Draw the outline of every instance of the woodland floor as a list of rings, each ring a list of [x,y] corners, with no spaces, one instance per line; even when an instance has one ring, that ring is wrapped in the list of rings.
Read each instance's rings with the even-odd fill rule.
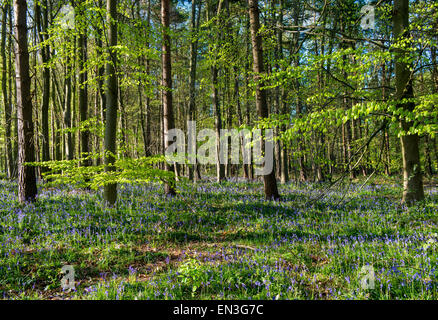
[[[180,183],[179,195],[171,199],[164,197],[161,185],[133,186],[119,186],[119,203],[117,208],[104,208],[101,193],[77,190],[70,186],[55,189],[39,185],[39,200],[34,204],[21,207],[16,200],[16,184],[3,181],[0,186],[0,298],[11,299],[367,299],[438,299],[438,189],[434,183],[428,182],[425,201],[409,208],[400,204],[401,186],[387,182],[363,186],[358,182],[351,185],[349,191],[335,189],[326,192],[322,184],[279,185],[283,200],[278,202],[263,200],[263,184],[231,181],[220,184],[205,182],[195,185]],[[65,265],[74,265],[76,289],[64,291],[61,287],[61,268]],[[360,282],[362,266],[373,266],[375,274],[374,289],[363,289]]]

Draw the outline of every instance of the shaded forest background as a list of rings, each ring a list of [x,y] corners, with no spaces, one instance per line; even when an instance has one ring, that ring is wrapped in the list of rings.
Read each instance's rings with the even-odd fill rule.
[[[169,144],[164,133],[175,127],[187,131],[187,121],[197,121],[198,128],[214,128],[219,135],[220,129],[270,127],[275,129],[275,168],[273,173],[264,177],[267,198],[279,198],[276,182],[301,181],[335,182],[341,179],[368,178],[373,175],[403,177],[404,185],[403,199],[407,202],[423,199],[423,178],[436,176],[438,162],[437,133],[438,123],[438,71],[437,52],[438,4],[433,1],[356,1],[352,0],[268,1],[194,0],[190,2],[111,0],[53,1],[17,1],[1,1],[1,87],[0,167],[4,178],[19,179],[19,196],[22,201],[33,200],[36,194],[36,180],[49,171],[54,179],[63,177],[71,182],[91,181],[97,172],[104,172],[105,197],[110,204],[116,201],[116,183],[139,177],[139,167],[146,178],[158,178],[165,181],[165,193],[174,194],[174,181],[184,177],[195,181],[212,175],[218,181],[234,177],[255,178],[253,165],[176,165],[166,164],[161,157]],[[361,8],[367,4],[375,5],[375,28],[363,29],[363,23],[371,23]],[[25,162],[46,162],[45,166],[25,166]],[[122,178],[116,172],[138,167]]]

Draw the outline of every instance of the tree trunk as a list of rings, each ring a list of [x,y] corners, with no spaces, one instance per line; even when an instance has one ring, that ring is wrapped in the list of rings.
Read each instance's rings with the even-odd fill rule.
[[[410,204],[416,201],[422,200],[424,196],[422,172],[420,160],[419,145],[419,136],[415,133],[401,136],[401,142],[403,165],[403,172],[404,188],[402,202]],[[396,49],[397,55],[395,65],[396,99],[400,101],[403,99],[410,99],[414,97],[413,86],[410,68],[411,66],[403,60],[409,53],[400,48]],[[395,41],[400,40],[409,39],[409,0],[394,0],[393,21],[393,31]],[[415,106],[413,102],[398,102],[398,107],[412,112]],[[401,128],[405,133],[411,128],[412,123],[401,118],[400,123]]]
[[[213,49],[210,46],[210,52],[213,56],[210,71],[211,69],[212,83],[212,90],[213,110],[215,119],[216,147],[216,178],[219,183],[224,179],[225,175],[225,166],[221,163],[220,154],[220,132],[222,128],[222,120],[220,104],[219,98],[218,83],[218,78],[217,53],[216,51],[212,52]],[[219,1],[218,4],[216,17],[217,17],[215,40],[217,42],[219,42],[221,36],[220,32],[221,20],[221,8],[223,1]],[[207,8],[207,14],[211,9],[213,12],[213,8],[209,7],[211,8]]]
[[[262,85],[260,82],[261,77],[263,77],[264,73],[263,56],[262,39],[259,33],[260,28],[259,15],[258,0],[249,0],[249,11],[252,46],[253,63],[254,79],[257,84],[256,91],[256,105],[259,118],[262,119],[267,118],[269,114],[266,97],[266,90],[261,89]],[[280,197],[278,192],[276,179],[273,170],[271,172],[263,176],[265,196],[268,199],[279,199]],[[260,143],[262,144],[261,149],[264,154],[265,151],[265,140],[263,135]]]
[[[212,76],[213,94],[213,101],[215,120],[216,144],[217,142],[216,149],[216,178],[219,183],[224,179],[225,175],[225,169],[224,165],[220,162],[220,132],[222,128],[222,123],[220,105],[217,86],[218,87],[217,79],[218,75],[218,70],[216,66],[212,66],[211,69]]]
[[[141,123],[144,147],[144,153],[146,157],[151,156],[151,129],[150,122],[151,118],[150,103],[150,99],[149,94],[146,95],[145,104],[145,108],[143,108],[142,89],[143,87],[141,79],[140,80],[138,88],[140,109]],[[149,32],[151,26],[150,21],[151,5],[150,0],[148,0],[147,5],[147,32]],[[150,59],[147,57],[145,65],[146,76],[148,77],[150,73]],[[137,11],[138,19],[141,19],[140,12],[140,2],[138,2]],[[149,48],[150,44],[149,43],[150,39],[148,38],[146,43],[146,47]],[[139,58],[139,63],[142,64],[142,60],[143,59]]]
[[[298,131],[298,142],[297,151],[298,155],[299,177],[300,181],[304,182],[308,179],[306,169],[305,159],[304,155],[305,149],[305,144],[304,137],[301,136],[301,131]],[[294,56],[297,50],[299,39],[299,34],[297,33],[293,35],[293,41],[291,41],[291,45],[289,51],[295,67],[299,69],[300,63],[300,59],[298,56]],[[300,118],[302,115],[302,101],[300,91],[300,81],[297,77],[294,82],[296,93],[296,117]],[[299,25],[300,21],[299,20],[300,10],[298,1],[293,7],[293,20],[295,25]]]
[[[281,183],[286,183],[289,179],[288,165],[287,148],[287,144],[284,140],[281,145],[280,154],[281,158],[281,162],[280,175]],[[283,43],[282,45],[283,34],[280,27],[277,31],[277,48],[279,56],[279,59],[283,59]],[[289,107],[286,101],[286,91],[283,85],[280,91],[281,91],[282,108],[281,110],[282,114],[285,114],[289,115]],[[283,18],[284,4],[283,0],[280,0],[280,10],[279,17],[278,21],[280,26],[283,26]],[[284,132],[286,130],[286,126],[284,124],[280,129],[281,132]]]
[[[42,98],[41,113],[42,135],[42,161],[50,161],[50,149],[49,126],[49,113],[50,91],[50,69],[47,65],[50,58],[50,48],[48,44],[45,44],[41,49],[41,58],[44,66],[43,71],[43,87]],[[48,16],[48,2],[45,0],[42,7],[39,3],[35,3],[35,16],[36,26],[38,31],[40,44],[48,39],[47,31],[49,23]],[[41,169],[42,172],[47,171],[43,166]]]
[[[96,111],[96,115],[104,124],[106,120],[106,95],[104,85],[105,70],[105,66],[103,64],[97,66],[97,84],[96,101],[99,96],[100,105],[96,105],[96,109],[99,107],[99,110]],[[96,26],[96,52],[99,56],[103,55],[104,51],[102,37],[103,39],[103,30],[100,26]],[[101,152],[101,138],[98,136],[96,136],[96,151]],[[96,159],[97,164],[104,162],[104,155],[102,158],[101,156]],[[98,7],[104,9],[104,4],[102,0],[98,0]]]
[[[18,126],[18,198],[21,203],[35,200],[37,193],[35,167],[24,165],[25,163],[34,162],[35,158],[34,139],[33,134],[34,132],[32,114],[32,100],[30,88],[31,82],[29,71],[29,60],[27,26],[27,4],[25,0],[14,0],[15,24],[15,37],[17,41],[15,54],[16,68],[17,108]]]
[[[71,129],[72,125],[71,105],[72,95],[72,79],[71,75],[72,71],[72,64],[70,54],[72,53],[67,53],[66,72],[66,77],[64,85],[65,94],[64,99],[64,112],[63,116],[64,124],[64,129]],[[73,160],[73,147],[72,134],[69,130],[64,137],[65,141],[64,147],[67,160]],[[69,35],[66,41],[70,41]]]
[[[168,131],[174,128],[174,120],[172,96],[171,52],[170,26],[170,0],[161,0],[161,22],[163,30],[162,53],[162,65],[163,107],[163,122],[164,144],[165,149],[167,149],[171,143],[168,138]],[[175,180],[173,179],[165,183],[165,194],[169,196],[173,196],[176,194],[175,187]],[[169,163],[166,160],[165,167],[166,171],[174,173],[174,165]]]
[[[62,103],[60,98],[58,98],[58,103],[56,97],[56,93],[57,83],[54,74],[52,74],[52,86],[53,90],[51,91],[52,105],[52,132],[53,137],[52,146],[53,150],[52,159],[57,161],[62,160],[62,156],[61,152],[62,146],[62,138],[61,133],[57,130],[61,129],[61,124],[60,117],[57,116],[58,111],[62,109]]]
[[[116,72],[117,54],[113,49],[117,44],[117,0],[107,0],[108,45],[109,57],[106,64],[106,110],[105,133],[105,172],[111,172],[116,170],[114,166],[116,151],[117,116],[118,98],[118,85]],[[117,199],[117,183],[111,183],[104,186],[104,198],[108,205],[113,206]]]
[[[87,34],[85,21],[81,21],[85,26],[81,25],[78,40],[78,44],[79,76],[79,105],[80,121],[81,123],[85,122],[88,118],[88,86],[87,84],[88,76],[86,68],[87,54]],[[80,131],[81,158],[88,158],[89,154],[89,131],[86,127],[85,130]],[[80,6],[79,13],[82,16],[84,12],[84,1],[82,0],[78,5]],[[91,164],[90,159],[84,159],[81,164],[83,166],[90,166]]]
[[[126,113],[124,101],[124,97],[121,88],[121,82],[119,79],[120,83],[118,85],[118,99],[120,112],[120,126],[121,138],[122,154],[124,158],[128,157],[128,139],[127,134],[126,117]]]
[[[246,55],[247,57],[245,65],[245,86],[246,90],[245,105],[245,120],[247,125],[250,126],[251,122],[251,112],[249,83],[250,79],[250,54],[251,56],[250,49],[251,34],[250,27],[250,20],[249,13],[248,11],[246,24],[245,43]],[[249,146],[249,162],[251,162],[247,165],[248,171],[248,179],[253,181],[254,177],[254,170],[252,150],[253,150],[252,146]],[[252,139],[252,132],[251,137]]]
[[[11,126],[13,121],[14,125],[12,138],[13,141],[12,144],[13,167],[12,178],[18,178],[18,123],[17,108],[15,108],[15,112],[12,107],[15,103],[16,106],[17,98],[17,90],[16,81],[13,81],[15,74],[13,59],[14,51],[15,40],[13,35],[14,31],[13,20],[12,14],[13,16],[12,6],[9,6],[9,22],[10,30],[8,40],[8,47],[9,55],[8,59],[9,85],[9,100],[11,107],[13,113],[13,117],[11,120]]]
[[[437,93],[438,93],[438,68],[437,53],[437,49],[435,46],[431,46],[431,58],[433,66],[432,67],[432,77],[434,85],[434,92]]]
[[[234,78],[235,76],[234,85],[234,95],[236,103],[237,112],[239,127],[243,125],[243,119],[240,100],[239,85],[239,81],[238,70],[236,66],[234,68]],[[245,144],[244,146],[245,139],[241,135],[240,140],[242,157],[244,160]],[[248,165],[244,163],[243,168],[244,178],[247,179],[249,178]]]
[[[188,121],[195,121],[196,94],[195,90],[196,76],[197,54],[197,48],[198,42],[196,33],[197,33],[199,25],[201,10],[201,0],[192,0],[191,9],[191,34],[192,40],[190,44],[190,63],[189,86],[189,102],[187,118]],[[192,156],[189,155],[190,163],[194,162],[193,165],[189,165],[189,180],[192,181],[196,178],[194,172],[196,168],[197,164],[197,159],[196,154]],[[196,15],[196,5],[198,2],[198,15]],[[194,152],[194,150],[190,150],[187,152]],[[196,139],[192,143],[196,144]],[[196,135],[196,132],[193,133]]]
[[[5,115],[5,135],[6,145],[5,143],[6,151],[6,163],[7,177],[11,178],[14,170],[13,165],[13,161],[11,129],[12,102],[12,96],[9,96],[7,87],[8,75],[7,62],[6,55],[7,17],[9,10],[9,5],[7,4],[3,6],[2,26],[1,37],[1,48],[2,70],[2,88],[3,100]]]
[[[390,160],[390,156],[389,135],[389,129],[387,126],[384,130],[382,137],[384,146],[385,158],[384,163],[385,171],[385,175],[389,176],[391,175],[390,164],[391,166]],[[386,63],[383,63],[382,66],[382,98],[385,102],[387,99],[387,93],[386,95],[388,83],[387,76],[386,67]]]

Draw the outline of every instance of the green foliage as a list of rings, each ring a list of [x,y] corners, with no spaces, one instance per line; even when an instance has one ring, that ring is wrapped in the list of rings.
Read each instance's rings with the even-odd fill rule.
[[[54,186],[59,185],[72,184],[78,187],[89,188],[96,190],[105,185],[118,183],[141,184],[148,182],[169,182],[174,181],[174,173],[155,168],[159,164],[166,160],[163,156],[143,157],[136,159],[127,158],[117,159],[112,167],[114,170],[110,171],[106,170],[106,166],[104,164],[97,166],[84,166],[80,164],[98,158],[102,158],[103,154],[94,154],[87,155],[80,159],[56,161],[51,161],[35,163],[29,163],[28,165],[38,166],[47,168],[49,170],[43,173],[43,177],[48,181],[48,185]],[[108,151],[107,156],[111,154]]]
[[[397,184],[379,184],[380,176],[366,186],[359,184],[349,185],[345,198],[342,190],[333,190],[320,199],[321,188],[318,184],[280,185],[283,202],[265,202],[262,183],[201,183],[196,186],[182,183],[177,186],[181,197],[167,198],[158,184],[122,185],[118,206],[114,208],[105,207],[100,193],[80,190],[71,185],[58,188],[42,185],[38,202],[25,207],[19,206],[14,193],[16,184],[1,182],[0,223],[0,239],[3,244],[0,249],[0,297],[12,299],[36,299],[58,297],[78,299],[352,299],[437,299],[437,194],[434,188],[428,190],[426,200],[408,209],[397,200],[403,188]],[[74,265],[76,291],[64,292],[60,289],[61,266]],[[361,289],[359,271],[366,264],[373,266],[375,273],[375,289]]]

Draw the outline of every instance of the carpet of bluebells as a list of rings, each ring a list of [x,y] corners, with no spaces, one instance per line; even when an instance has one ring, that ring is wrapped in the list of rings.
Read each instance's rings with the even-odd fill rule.
[[[280,186],[282,201],[264,201],[262,183],[231,181],[221,184],[202,182],[195,185],[180,183],[177,197],[165,198],[161,185],[119,185],[119,200],[116,208],[105,208],[101,192],[84,191],[67,186],[56,188],[40,185],[38,201],[22,207],[17,200],[15,183],[2,181],[0,187],[0,298],[7,299],[438,299],[438,191],[436,187],[428,187],[425,201],[409,208],[400,203],[401,188],[397,185],[351,185],[349,190],[326,190],[315,184],[288,184]],[[75,289],[63,290],[61,286],[61,268],[66,265],[74,266]]]

